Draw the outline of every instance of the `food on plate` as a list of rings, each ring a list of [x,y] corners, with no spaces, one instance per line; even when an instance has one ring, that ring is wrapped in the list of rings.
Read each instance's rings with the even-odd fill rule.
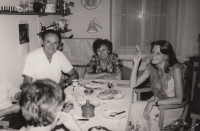
[[[110,131],[106,128],[101,126],[95,126],[97,127],[92,127],[87,131]]]
[[[120,90],[105,90],[103,91],[98,94],[98,97],[102,99],[109,100],[110,99],[121,98],[123,94],[122,93]]]
[[[72,109],[74,108],[74,104],[70,101],[69,101],[65,103],[64,104],[62,110],[63,111],[68,112]]]

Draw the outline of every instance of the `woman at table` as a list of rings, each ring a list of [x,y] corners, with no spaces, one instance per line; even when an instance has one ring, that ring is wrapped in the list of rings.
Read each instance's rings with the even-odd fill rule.
[[[109,40],[105,39],[97,39],[93,44],[93,50],[95,54],[92,57],[90,61],[87,65],[84,76],[85,79],[116,79],[121,80],[122,78],[122,70],[123,64],[121,60],[119,59],[118,55],[113,52],[112,48],[112,44]]]
[[[151,62],[147,66],[143,73],[139,76],[137,76],[137,72],[139,64],[141,60],[141,50],[133,57],[134,65],[131,76],[130,83],[130,87],[135,88],[143,82],[149,77],[151,82],[151,90],[154,94],[149,100],[145,101],[139,101],[132,104],[131,114],[132,118],[132,123],[137,131],[159,131],[158,123],[159,115],[158,105],[171,104],[181,104],[183,100],[183,74],[182,76],[183,69],[182,64],[178,63],[172,47],[170,43],[164,40],[160,40],[151,43]],[[177,119],[180,118],[183,112],[183,107],[178,109],[173,109],[165,111],[164,127],[172,122]]]

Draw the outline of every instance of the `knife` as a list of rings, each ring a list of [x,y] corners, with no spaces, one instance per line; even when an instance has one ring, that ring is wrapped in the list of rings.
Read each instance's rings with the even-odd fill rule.
[[[76,119],[79,121],[89,121],[89,119]]]
[[[117,113],[109,116],[114,117],[115,115],[119,115],[120,114],[125,113],[125,111],[122,111]]]

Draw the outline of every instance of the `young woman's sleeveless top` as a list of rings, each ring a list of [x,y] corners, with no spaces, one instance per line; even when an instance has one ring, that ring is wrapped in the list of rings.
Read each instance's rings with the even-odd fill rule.
[[[174,84],[173,71],[178,67],[180,67],[182,71],[182,75],[183,87],[184,89],[185,82],[184,77],[185,69],[186,69],[184,65],[179,63],[174,64],[171,68],[170,66],[170,70],[165,79],[163,83],[162,84],[159,80],[158,70],[156,69],[150,64],[147,65],[148,70],[150,74],[151,87],[151,91],[154,92],[154,97],[157,97],[159,99],[164,99],[170,97],[174,97],[175,95],[174,86],[176,85]]]

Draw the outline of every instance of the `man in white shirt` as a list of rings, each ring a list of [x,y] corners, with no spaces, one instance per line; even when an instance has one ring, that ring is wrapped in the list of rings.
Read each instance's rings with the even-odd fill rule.
[[[52,30],[47,30],[42,33],[43,47],[36,50],[30,53],[29,54],[26,59],[24,68],[23,73],[24,79],[24,83],[30,83],[36,81],[34,80],[49,78],[63,86],[66,84],[64,83],[70,83],[72,79],[78,79],[79,77],[78,73],[76,71],[68,60],[62,52],[58,51],[61,41],[61,35],[59,32]],[[64,80],[65,81],[60,81],[62,73],[62,72],[68,76],[68,79]]]
[[[5,79],[4,78],[0,76],[0,119],[3,116],[10,114],[19,112],[20,108],[18,104],[12,104],[12,101],[18,101],[20,99],[21,95],[21,91],[20,89],[15,87]]]

